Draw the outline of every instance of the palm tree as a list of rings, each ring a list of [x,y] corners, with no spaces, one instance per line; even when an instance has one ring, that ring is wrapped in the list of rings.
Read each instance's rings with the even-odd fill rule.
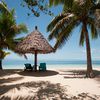
[[[0,69],[2,69],[2,61],[7,54],[8,54],[10,53],[6,53],[4,50],[8,49],[14,51],[16,50],[14,50],[16,43],[21,39],[16,39],[16,36],[22,33],[23,32],[27,32],[27,27],[23,24],[21,24],[17,25],[16,22],[14,15],[14,10],[8,11],[11,13],[9,14],[4,13],[6,12],[1,12],[0,15]]]
[[[97,38],[99,35],[99,33],[97,33],[97,30],[94,23],[95,23],[94,19],[95,17],[92,12],[91,8],[92,8],[94,3],[90,0],[72,0],[71,4],[69,7],[66,3],[62,4],[64,5],[63,10],[63,12],[59,15],[54,18],[48,26],[47,29],[48,33],[50,30],[49,40],[54,39],[52,38],[56,38],[56,43],[54,47],[56,51],[57,48],[61,48],[69,39],[72,34],[72,30],[76,28],[77,26],[81,25],[80,41],[79,43],[82,47],[83,45],[85,40],[86,44],[87,60],[87,70],[86,77],[93,77],[93,71],[92,66],[91,53],[89,37],[89,30],[91,30],[91,34],[92,38],[93,39]],[[60,1],[65,1],[63,0],[59,0]],[[51,1],[53,0],[49,0]],[[58,1],[56,0],[54,0],[56,1]]]

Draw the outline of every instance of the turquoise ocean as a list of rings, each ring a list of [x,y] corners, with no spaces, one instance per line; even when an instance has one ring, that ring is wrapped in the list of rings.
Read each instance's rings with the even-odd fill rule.
[[[40,60],[42,61],[38,61],[38,65],[41,63],[45,62],[48,68],[52,68],[56,67],[60,68],[65,67],[63,68],[67,67],[65,68],[70,67],[84,67],[85,68],[87,66],[86,63],[87,65],[86,61],[82,60],[68,60],[64,61],[66,60],[62,61],[60,60],[56,61],[52,60],[48,61],[45,60],[45,61]],[[29,64],[34,65],[34,61],[30,60],[3,60],[3,68],[6,69],[22,69],[26,66],[23,65],[26,63],[31,63]],[[100,68],[100,61],[92,61],[93,67],[95,67]]]

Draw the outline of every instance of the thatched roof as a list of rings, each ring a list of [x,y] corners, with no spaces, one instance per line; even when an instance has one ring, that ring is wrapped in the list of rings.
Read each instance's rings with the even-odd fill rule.
[[[44,53],[42,54],[47,53],[53,52],[53,49],[47,41],[43,36],[37,29],[36,27],[35,31],[32,32],[27,36],[19,43],[17,44],[16,48],[15,48],[17,52],[25,54],[26,53],[34,53],[34,51],[37,51],[37,53]]]

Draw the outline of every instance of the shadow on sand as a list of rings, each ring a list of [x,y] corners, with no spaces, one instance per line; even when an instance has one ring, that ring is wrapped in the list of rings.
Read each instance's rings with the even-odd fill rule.
[[[64,75],[64,78],[85,78],[86,74],[86,70],[65,70],[63,71],[64,70],[60,71],[63,72],[59,75]],[[98,70],[93,70],[95,76],[93,77],[96,78],[100,78],[100,71]]]
[[[16,74],[22,70],[20,69],[2,69],[4,70],[0,70],[0,77],[7,76],[14,74]]]
[[[23,77],[14,77],[12,78],[4,78],[0,79],[0,85],[2,85],[6,83],[11,83],[15,81],[17,81],[23,79]]]
[[[22,71],[17,74],[19,74],[25,76],[29,76],[42,77],[51,76],[59,74],[57,71],[48,70],[46,71],[35,71],[37,72],[33,71]]]
[[[33,82],[28,82],[19,84],[4,86],[0,86],[0,100],[99,100],[100,98],[100,96],[96,95],[92,95],[91,97],[91,95],[87,93],[83,93],[79,94],[76,96],[69,95],[67,94],[67,90],[63,89],[65,88],[63,87],[58,83],[59,84],[53,84],[47,81],[43,81],[35,82],[31,81]],[[10,90],[11,94],[9,96],[9,92]],[[20,92],[23,91],[25,92]]]
[[[59,100],[56,98],[60,98],[62,100],[67,100],[67,96],[64,92],[64,88],[61,86],[59,85],[61,84],[53,84],[47,81],[34,82],[32,81],[33,82],[28,82],[19,84],[4,86],[0,86],[0,100],[50,100],[48,99],[53,100],[55,97],[56,99],[54,100]],[[9,91],[13,91],[12,92],[10,96],[5,94],[9,94]],[[24,88],[25,90],[26,88],[26,91],[24,90],[24,92],[23,95],[20,91],[23,91]],[[26,93],[28,94],[24,94],[24,93]],[[17,93],[17,97],[16,95]]]

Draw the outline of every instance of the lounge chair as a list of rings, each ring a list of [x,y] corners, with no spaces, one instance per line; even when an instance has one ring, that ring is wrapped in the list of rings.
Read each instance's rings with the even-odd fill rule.
[[[27,63],[23,65],[25,65],[24,71],[25,70],[31,70],[32,72],[33,68],[30,63]]]
[[[39,70],[40,71],[46,71],[46,63],[40,63]]]

